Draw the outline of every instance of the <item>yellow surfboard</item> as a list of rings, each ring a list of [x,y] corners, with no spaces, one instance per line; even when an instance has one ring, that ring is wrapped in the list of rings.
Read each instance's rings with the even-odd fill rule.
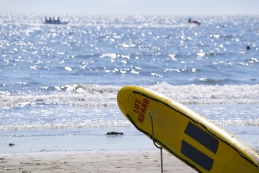
[[[119,91],[117,97],[118,106],[127,119],[139,130],[152,139],[152,127],[150,113],[153,120],[154,140],[157,144],[195,169],[200,172],[231,173],[259,173],[259,155],[247,146],[221,128],[212,123],[202,116],[185,106],[175,101],[153,91],[141,87],[133,86],[126,86]]]

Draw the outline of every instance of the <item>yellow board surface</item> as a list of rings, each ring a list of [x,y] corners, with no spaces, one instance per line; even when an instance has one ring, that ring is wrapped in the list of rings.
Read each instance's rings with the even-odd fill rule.
[[[127,119],[139,130],[152,139],[152,128],[151,119],[149,113],[152,114],[154,134],[154,139],[157,144],[195,169],[200,172],[210,172],[221,173],[225,172],[234,173],[255,173],[259,172],[259,155],[251,149],[221,128],[210,122],[205,118],[187,107],[175,101],[150,90],[136,86],[126,86],[119,91],[117,97],[118,106]]]

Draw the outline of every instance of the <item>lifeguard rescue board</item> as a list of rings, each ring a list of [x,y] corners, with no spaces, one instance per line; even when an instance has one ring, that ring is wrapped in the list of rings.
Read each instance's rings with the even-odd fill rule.
[[[150,113],[153,120],[154,141],[165,150],[177,157],[190,166],[200,172],[209,172],[222,173],[226,172],[230,173],[254,173],[259,172],[259,156],[257,153],[230,134],[194,111],[184,105],[155,92],[145,88],[136,86],[126,86],[119,90],[117,97],[118,106],[126,118],[140,131],[152,139],[152,127]]]

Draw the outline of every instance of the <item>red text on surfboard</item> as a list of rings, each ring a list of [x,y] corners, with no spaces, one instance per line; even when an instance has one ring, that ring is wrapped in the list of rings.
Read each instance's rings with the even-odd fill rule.
[[[138,114],[138,119],[142,124],[144,121],[145,115],[149,102],[149,100],[145,98],[142,100],[136,99],[134,106],[133,111]]]

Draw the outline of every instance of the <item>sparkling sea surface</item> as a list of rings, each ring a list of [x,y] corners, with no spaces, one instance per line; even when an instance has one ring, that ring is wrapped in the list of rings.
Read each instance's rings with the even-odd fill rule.
[[[50,25],[44,24],[44,15],[20,15],[0,13],[0,140],[1,152],[13,152],[32,151],[18,148],[19,142],[29,140],[34,141],[34,138],[47,139],[58,137],[80,137],[87,140],[89,136],[97,137],[100,142],[104,138],[113,141],[111,145],[102,145],[101,149],[114,148],[116,138],[108,138],[104,135],[110,130],[124,131],[125,135],[121,139],[129,137],[135,141],[139,138],[151,143],[145,148],[153,148],[152,142],[134,128],[119,110],[116,99],[118,90],[127,85],[136,85],[146,87],[186,105],[236,136],[254,149],[259,147],[259,25],[259,16],[194,16],[202,25],[189,24],[187,16],[108,16],[66,15],[60,16],[61,21],[69,21],[68,25]],[[15,147],[6,149],[7,144],[12,141],[18,143]],[[121,149],[130,148],[138,149],[138,146],[118,147],[125,144],[118,144],[117,148]],[[62,148],[60,143],[59,149],[68,148],[75,151],[68,146]],[[87,149],[98,149],[97,145],[91,147]],[[41,146],[32,150],[41,151]],[[81,150],[85,149],[82,144]]]

